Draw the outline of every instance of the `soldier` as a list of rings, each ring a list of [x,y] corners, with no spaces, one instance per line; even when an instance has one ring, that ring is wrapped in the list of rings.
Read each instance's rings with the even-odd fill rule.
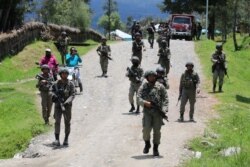
[[[135,110],[134,101],[134,96],[135,92],[137,94],[139,88],[142,82],[143,70],[140,66],[140,61],[138,57],[132,57],[131,60],[132,64],[133,64],[130,69],[128,66],[126,76],[128,77],[130,81],[129,96],[129,101],[131,105],[131,110],[130,108],[129,112],[133,112]],[[137,99],[137,106],[136,113],[138,114],[140,111],[140,107]]]
[[[133,40],[135,39],[134,34],[135,29],[137,21],[136,23],[136,20],[133,20],[133,24],[131,28],[132,41]]]
[[[142,119],[143,128],[142,133],[143,131],[143,138],[145,142],[145,146],[143,151],[144,155],[148,153],[151,146],[150,141],[150,135],[152,128],[153,130],[153,145],[154,143],[153,151],[153,155],[155,156],[159,156],[158,145],[159,147],[161,135],[160,129],[161,131],[161,127],[163,124],[164,126],[162,112],[166,118],[165,113],[168,112],[168,97],[167,92],[163,85],[157,82],[156,83],[157,75],[155,71],[147,71],[144,75],[147,81],[141,85],[138,91],[138,96],[139,104],[144,107],[143,110],[143,121]]]
[[[200,91],[199,87],[200,81],[198,74],[193,70],[194,64],[191,62],[186,63],[186,65],[187,70],[181,75],[181,76],[179,88],[179,93],[180,91],[179,98],[181,99],[180,112],[180,119],[179,117],[178,121],[183,122],[184,120],[185,105],[189,99],[190,106],[190,110],[189,115],[190,121],[194,121],[193,114],[194,116],[194,107],[196,100],[196,92],[199,93]]]
[[[171,55],[170,50],[167,46],[167,42],[164,40],[162,40],[161,43],[161,47],[158,52],[159,59],[158,62],[165,70],[166,71],[166,75],[168,75],[170,68],[170,59]]]
[[[164,33],[166,37],[167,46],[169,49],[170,45],[171,31],[171,30],[169,26],[169,24],[167,21],[165,24],[165,28]]]
[[[146,50],[145,47],[144,43],[141,39],[141,35],[140,33],[136,33],[135,36],[135,41],[133,41],[132,48],[132,56],[135,56],[139,58],[140,62],[141,65],[142,57],[142,50],[144,51]]]
[[[52,86],[52,99],[55,104],[54,114],[55,122],[55,140],[52,145],[60,146],[60,139],[59,141],[60,129],[61,119],[62,115],[64,116],[65,130],[65,136],[63,144],[64,146],[68,146],[68,139],[70,132],[70,124],[72,112],[71,113],[72,107],[72,102],[75,96],[75,90],[73,82],[67,79],[69,72],[67,68],[64,68],[60,69],[59,74],[61,78]]]
[[[97,51],[97,52],[100,57],[100,63],[102,71],[102,75],[103,77],[107,77],[108,64],[108,60],[112,60],[111,56],[110,58],[111,54],[111,51],[110,46],[106,44],[107,39],[106,38],[102,38],[102,44],[98,47],[96,51]]]
[[[41,68],[42,73],[37,75],[36,78],[38,79],[38,83],[37,83],[36,87],[39,88],[40,93],[41,97],[42,113],[42,115],[46,125],[49,125],[49,119],[51,111],[52,105],[52,96],[51,89],[52,83],[54,80],[52,74],[48,73],[50,72],[50,69],[48,65],[42,65]]]
[[[138,32],[141,36],[142,38],[143,33],[142,35],[142,31],[141,31],[139,22],[137,22],[132,32],[132,40],[134,41],[136,39],[136,35]]]
[[[154,22],[151,22],[149,27],[147,28],[148,34],[148,41],[150,45],[151,48],[153,48],[154,42],[154,34],[156,30],[154,24]]]
[[[222,44],[218,44],[217,43],[216,48],[217,49],[214,54],[212,54],[211,60],[213,63],[212,67],[213,79],[213,91],[214,93],[216,89],[216,85],[218,77],[219,77],[219,92],[223,92],[222,91],[223,82],[225,74],[227,75],[226,57],[225,53],[222,52],[223,48],[222,49]]]
[[[165,69],[164,68],[160,66],[160,68],[159,66],[156,70],[157,74],[157,81],[163,85],[166,89],[169,89],[169,85],[167,76],[165,74]]]
[[[72,40],[66,35],[68,34],[64,31],[63,31],[60,36],[59,36],[57,40],[58,44],[58,48],[61,55],[62,65],[64,65],[65,59],[65,57],[68,51],[68,45],[70,40]]]
[[[200,37],[202,32],[202,28],[201,23],[198,23],[197,28],[197,38],[196,36],[197,40],[200,40]]]

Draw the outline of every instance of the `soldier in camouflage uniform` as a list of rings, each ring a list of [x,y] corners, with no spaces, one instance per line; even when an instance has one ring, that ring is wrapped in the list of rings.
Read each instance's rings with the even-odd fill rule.
[[[111,51],[110,46],[106,44],[107,39],[106,38],[102,38],[102,44],[98,47],[96,51],[97,51],[97,52],[100,57],[100,63],[102,71],[102,75],[103,77],[107,77],[108,63],[109,58],[111,61],[110,54],[111,56]]]
[[[135,35],[135,41],[133,41],[132,46],[132,56],[138,57],[140,61],[140,65],[141,64],[142,58],[142,51],[145,51],[145,47],[144,43],[141,39],[141,34],[137,33]]]
[[[225,74],[227,75],[226,57],[225,53],[222,52],[222,44],[217,44],[216,47],[216,52],[212,55],[211,60],[213,63],[212,69],[213,75],[213,92],[215,92],[216,88],[217,80],[219,77],[219,92],[222,92],[222,88]]]
[[[71,113],[72,107],[72,102],[75,96],[75,87],[72,81],[68,80],[67,78],[69,74],[69,71],[65,68],[61,68],[59,72],[61,79],[57,80],[55,84],[52,87],[52,99],[55,104],[54,114],[55,122],[55,141],[52,143],[57,146],[60,146],[60,139],[59,141],[60,129],[61,119],[62,115],[64,116],[65,130],[65,136],[63,144],[64,146],[68,146],[68,139],[70,132],[70,124],[72,112]]]
[[[154,24],[154,22],[151,22],[149,27],[147,28],[148,34],[148,41],[150,45],[151,48],[153,48],[154,42],[154,34],[156,30]]]
[[[163,85],[166,89],[169,89],[169,85],[167,76],[165,74],[165,69],[164,68],[160,66],[160,68],[159,66],[156,70],[157,74],[157,81]]]
[[[158,145],[159,147],[161,135],[160,129],[161,131],[161,126],[164,125],[162,116],[160,113],[159,109],[164,113],[168,112],[168,97],[167,92],[163,85],[157,82],[156,83],[157,75],[155,71],[147,71],[144,75],[147,81],[147,82],[143,83],[139,89],[138,92],[138,96],[139,104],[144,107],[143,112],[143,121],[142,119],[143,127],[143,138],[145,142],[145,146],[143,151],[144,155],[148,153],[151,146],[150,141],[150,134],[153,128],[153,145],[154,143],[153,151],[153,155],[155,156],[159,156]]]
[[[59,36],[57,40],[58,44],[58,48],[61,55],[62,65],[64,65],[65,61],[65,57],[68,51],[68,46],[71,39],[68,37],[66,32],[64,31],[63,31],[60,36]]]
[[[185,106],[188,100],[189,100],[190,105],[190,109],[189,116],[190,121],[194,121],[193,114],[194,116],[194,107],[196,100],[196,92],[199,93],[200,91],[199,87],[200,81],[199,75],[193,70],[194,64],[191,62],[186,63],[186,65],[187,70],[181,75],[181,76],[179,88],[180,95],[179,93],[179,98],[181,98],[180,113],[180,118],[177,120],[183,123],[184,119]]]
[[[140,62],[138,57],[132,57],[131,60],[132,64],[133,64],[130,69],[128,66],[126,76],[128,77],[130,81],[129,96],[129,101],[131,105],[131,110],[130,108],[129,112],[133,112],[135,110],[134,101],[134,96],[135,92],[137,94],[139,88],[142,82],[143,70],[139,65],[140,65],[139,62]],[[137,106],[136,113],[138,114],[140,111],[140,107],[137,99]]]
[[[167,42],[164,40],[162,40],[161,44],[161,48],[159,49],[158,54],[159,58],[158,63],[165,69],[166,75],[168,75],[170,68],[170,59],[171,55],[170,50],[167,46]]]
[[[37,80],[38,78],[38,82],[36,86],[38,88],[39,88],[40,93],[41,97],[42,113],[43,118],[45,122],[45,124],[49,125],[49,119],[51,111],[52,105],[52,95],[51,90],[52,82],[54,81],[53,76],[53,75],[49,73],[50,71],[50,69],[48,65],[42,65],[41,68],[42,73],[36,76]]]

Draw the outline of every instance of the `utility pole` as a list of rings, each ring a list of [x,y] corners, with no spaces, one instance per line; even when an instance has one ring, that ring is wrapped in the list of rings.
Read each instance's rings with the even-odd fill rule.
[[[108,39],[110,40],[110,36],[111,26],[111,0],[108,0],[108,35],[109,35]]]
[[[208,29],[208,12],[209,0],[206,0],[206,35],[207,37]]]

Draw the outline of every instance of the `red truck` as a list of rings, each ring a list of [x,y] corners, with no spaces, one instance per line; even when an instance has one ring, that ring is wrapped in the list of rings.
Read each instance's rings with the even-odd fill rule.
[[[195,17],[193,15],[189,14],[172,14],[169,20],[171,32],[172,39],[179,39],[192,40],[192,34],[193,24],[195,20]]]

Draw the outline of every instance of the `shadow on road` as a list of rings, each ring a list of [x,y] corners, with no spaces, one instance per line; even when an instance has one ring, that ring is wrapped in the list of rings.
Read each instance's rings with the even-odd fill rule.
[[[139,155],[137,156],[132,156],[131,158],[137,159],[138,160],[151,159],[163,158],[163,156],[156,156],[158,157],[151,155]]]
[[[240,102],[249,104],[250,102],[250,98],[239,95],[236,95],[236,100]]]

